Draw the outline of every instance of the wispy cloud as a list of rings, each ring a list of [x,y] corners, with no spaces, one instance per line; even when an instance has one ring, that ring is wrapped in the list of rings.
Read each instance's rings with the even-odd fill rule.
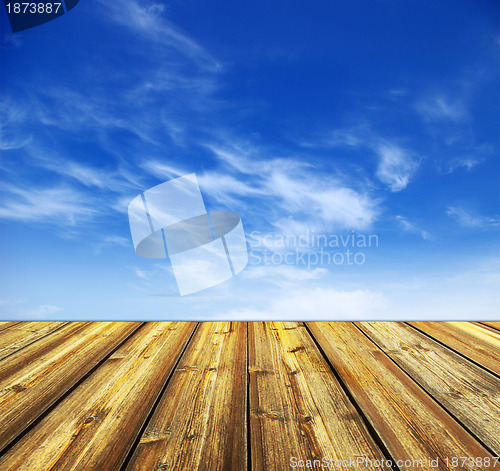
[[[137,276],[142,279],[144,280],[148,280],[149,276],[147,272],[136,267],[134,267],[134,271],[136,275]]]
[[[287,291],[272,300],[265,309],[242,308],[233,310],[225,315],[228,319],[255,320],[276,320],[280,319],[293,320],[302,320],[314,321],[327,319],[358,320],[371,316],[377,318],[378,316],[383,317],[388,300],[382,293],[366,289],[360,289],[351,291],[316,287],[318,288],[296,289]]]
[[[32,136],[25,134],[21,135],[11,128],[14,126],[25,118],[25,110],[21,105],[5,98],[0,101],[0,150],[4,151],[23,147],[32,141]]]
[[[357,229],[362,230],[368,228],[377,218],[379,201],[366,191],[352,187],[349,180],[342,175],[315,169],[306,159],[302,160],[295,158],[266,158],[266,150],[241,144],[233,146],[212,144],[209,148],[223,165],[223,170],[200,176],[200,181],[215,189],[217,180],[227,184],[227,191],[221,183],[217,193],[221,199],[239,197],[259,199],[260,203],[269,209],[269,220],[274,227],[289,231],[299,222],[313,228],[327,230]]]
[[[296,174],[291,174],[276,170],[270,176],[266,184],[266,190],[277,198],[282,209],[286,211],[284,214],[303,216],[309,215],[308,220],[310,227],[326,226],[331,229],[355,229],[362,230],[368,228],[373,222],[377,215],[377,202],[369,196],[346,186],[340,181],[334,178],[325,177],[321,178],[306,171]]]
[[[467,112],[463,100],[457,99],[453,100],[443,95],[434,95],[422,99],[415,104],[415,108],[419,115],[425,120],[431,122],[447,121],[456,122],[460,122],[467,118]]]
[[[484,160],[479,158],[471,157],[462,157],[456,158],[451,160],[448,164],[448,172],[451,173],[460,168],[464,168],[469,171],[473,168],[482,163]]]
[[[28,144],[32,141],[32,135],[24,138],[11,135],[4,129],[0,127],[0,150],[3,151],[22,148]]]
[[[354,148],[358,150],[367,149],[367,155],[375,155],[377,159],[376,171],[374,176],[381,182],[388,186],[391,191],[396,192],[400,191],[407,187],[415,175],[421,160],[414,152],[403,147],[395,141],[379,135],[371,130],[368,124],[364,123],[351,128],[334,130],[333,132],[319,140],[319,145],[323,147],[342,148]]]
[[[140,163],[140,167],[152,175],[161,178],[166,178],[173,179],[193,172],[186,169],[178,168],[174,166],[169,163],[165,163],[157,160],[147,160]]]
[[[257,185],[245,182],[231,175],[221,173],[214,171],[200,173],[199,180],[202,191],[224,204],[234,204],[239,198],[246,197],[259,197],[267,194],[266,190]]]
[[[56,89],[48,87],[38,92],[31,102],[32,113],[39,123],[65,131],[70,131],[81,134],[82,129],[93,130],[97,139],[104,140],[108,131],[123,130],[145,142],[154,144],[156,142],[153,131],[155,126],[143,111],[139,112],[133,102],[121,102],[122,98],[113,93],[114,89],[110,82],[110,92],[105,94],[93,93],[89,95],[77,92],[62,86]]]
[[[432,240],[432,236],[426,231],[418,227],[409,221],[404,217],[400,215],[396,215],[396,219],[401,225],[405,231],[418,234],[425,240]]]
[[[244,271],[242,276],[246,279],[264,281],[282,288],[286,288],[295,287],[299,284],[312,280],[318,280],[325,277],[329,271],[324,268],[307,269],[294,266],[278,265],[276,266],[250,266]]]
[[[110,235],[102,238],[101,241],[95,244],[94,251],[96,254],[100,254],[103,250],[103,249],[107,249],[115,247],[124,247],[130,250],[134,247],[130,239],[126,237],[115,235]]]
[[[165,4],[158,2],[150,2],[147,4],[140,3],[133,0],[116,0],[112,2],[100,0],[101,6],[110,13],[112,19],[123,26],[131,30],[140,37],[156,43],[160,46],[174,50],[191,59],[197,63],[211,69],[218,69],[219,65],[208,52],[195,41],[166,19],[165,14]]]
[[[38,147],[34,147],[27,150],[32,157],[31,164],[55,173],[63,177],[67,177],[77,182],[86,187],[115,192],[119,192],[133,188],[137,188],[139,185],[137,174],[130,169],[110,164],[105,168],[99,168],[58,156],[54,151],[47,152]]]
[[[478,166],[487,162],[487,160],[495,154],[493,146],[486,144],[479,145],[471,144],[467,145],[464,152],[463,148],[465,144],[459,140],[455,143],[447,143],[447,147],[454,146],[449,149],[455,152],[454,157],[447,158],[443,157],[443,161],[438,163],[438,169],[444,173],[452,173],[460,169],[464,169],[469,171]]]
[[[21,318],[34,319],[42,319],[49,318],[58,312],[59,312],[63,309],[59,307],[52,305],[47,304],[43,304],[36,307],[32,309],[27,309],[21,312],[20,315]]]
[[[500,226],[500,218],[496,217],[487,217],[473,213],[461,207],[457,206],[449,206],[446,211],[447,215],[451,217],[457,221],[461,225],[467,227],[484,228]]]
[[[419,165],[419,161],[407,151],[397,145],[384,142],[377,145],[376,151],[379,157],[379,161],[376,173],[377,178],[394,192],[400,191],[407,187],[414,175]]]
[[[26,189],[10,185],[5,188],[6,195],[0,208],[0,219],[9,219],[29,222],[36,221],[58,225],[67,224],[72,226],[83,220],[89,220],[96,216],[99,212],[96,202],[80,192],[65,186],[50,188],[34,188]]]
[[[393,88],[395,89],[390,89],[388,92],[391,97],[400,97],[407,96],[409,92],[408,93],[408,89],[404,88]]]

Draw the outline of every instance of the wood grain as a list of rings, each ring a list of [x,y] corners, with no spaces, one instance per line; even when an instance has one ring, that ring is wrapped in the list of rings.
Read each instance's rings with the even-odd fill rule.
[[[119,469],[134,442],[152,407],[194,328],[195,323],[148,323],[131,337],[94,372],[18,442],[0,460],[0,469],[5,470],[94,470],[98,471]]]
[[[51,333],[67,324],[67,322],[23,322],[21,323],[13,323],[14,325],[5,330],[0,330],[0,360],[1,360],[26,346]]]
[[[114,323],[108,322],[86,323],[71,323],[8,357],[0,362],[0,407],[2,419],[0,423],[0,450],[6,446],[15,436],[19,434],[117,346],[139,327],[140,323]]]
[[[414,470],[416,466],[404,464],[406,460],[421,460],[424,465],[429,458],[439,458],[439,469],[462,471],[467,470],[474,471],[492,468],[483,466],[445,466],[444,459],[456,456],[491,457],[490,453],[482,446],[383,352],[352,323],[338,322],[329,323],[310,323],[308,326],[342,380],[351,392],[357,403],[394,459],[401,460],[398,465],[401,470]]]
[[[0,331],[7,329],[13,326],[14,325],[18,324],[21,322],[13,321],[3,321],[1,322],[0,323]]]
[[[485,368],[500,376],[500,333],[494,330],[475,323],[467,322],[410,322],[411,325],[424,332],[444,344],[478,363]]]
[[[499,450],[499,376],[495,371],[499,361],[500,323],[281,323],[175,323],[72,322],[67,324],[2,322],[0,326],[0,347],[6,356],[0,360],[0,444],[5,445],[0,462],[0,470],[165,470],[290,470],[292,456],[317,467],[323,462],[337,463],[326,469],[352,470],[358,457],[373,460],[403,460],[397,467],[402,471],[419,469],[474,470],[499,469],[484,465],[447,466],[443,459],[455,456],[486,457]],[[440,458],[439,467],[428,467],[427,458]],[[422,466],[404,464],[404,460],[422,460]],[[390,469],[361,465],[358,469]]]
[[[488,326],[496,330],[499,330],[500,332],[500,322],[481,322],[481,324]]]
[[[370,435],[362,419],[350,401],[304,326],[297,323],[272,322],[268,323],[249,323],[250,426],[251,432],[252,470],[290,470],[292,456],[301,460],[349,460],[358,456],[376,460],[383,459],[384,456]],[[353,469],[347,462],[333,469]],[[378,469],[391,469],[383,467]]]
[[[363,322],[356,325],[414,380],[496,454],[500,456],[500,379],[438,343],[406,324],[393,322]]]
[[[247,358],[247,329],[245,323],[216,322],[200,324],[189,346],[178,365],[166,390],[134,453],[127,470],[217,470],[238,471],[247,469],[247,376],[246,372]]]

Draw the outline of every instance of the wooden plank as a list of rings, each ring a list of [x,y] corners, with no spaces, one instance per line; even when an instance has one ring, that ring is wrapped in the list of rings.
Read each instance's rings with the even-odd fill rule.
[[[448,411],[495,453],[500,456],[500,395],[500,379],[459,355],[406,324],[394,322],[363,322],[355,324],[362,330],[395,362]]]
[[[238,471],[247,469],[247,328],[245,323],[237,322],[201,323],[182,358],[138,445],[126,470],[219,470]]]
[[[500,322],[481,322],[481,324],[488,326],[496,330],[499,330],[500,332]]]
[[[139,327],[139,323],[90,322],[86,323],[74,322],[45,337],[8,357],[0,362],[0,409],[2,419],[0,423],[0,450],[4,447],[73,386],[79,380],[115,348]]]
[[[195,323],[163,323],[148,323],[115,352],[94,372],[18,442],[0,460],[1,471],[42,469],[59,470],[117,470],[125,459],[170,373],[195,327]]]
[[[293,459],[301,460],[304,467],[308,459],[311,464],[323,462],[334,463],[338,460],[346,460],[331,465],[330,469],[353,469],[352,460],[356,460],[358,456],[372,460],[384,460],[384,456],[368,431],[362,419],[342,388],[303,324],[275,322],[271,323],[249,323],[250,426],[251,430],[251,461],[253,470],[285,470],[296,464],[301,465]],[[382,466],[376,469],[390,469],[390,467]]]
[[[489,328],[477,324],[466,322],[410,322],[409,324],[424,332],[435,339],[478,363],[485,368],[500,376],[500,333]]]
[[[15,325],[20,323],[21,322],[13,321],[2,321],[4,322],[0,322],[0,331],[2,331],[11,327]]]
[[[492,458],[491,454],[462,427],[386,355],[353,324],[345,322],[318,323],[307,324],[309,328],[370,423],[396,462],[400,470],[413,470],[417,467],[413,461],[421,462],[424,469],[433,469],[427,465],[429,458],[438,459],[440,464],[438,469],[475,471],[493,469],[489,466],[475,465],[471,466],[470,462],[446,465],[444,460],[462,456],[471,457]]]
[[[66,322],[22,322],[15,325],[6,330],[0,331],[0,360],[12,354],[26,346],[51,333],[68,323]]]

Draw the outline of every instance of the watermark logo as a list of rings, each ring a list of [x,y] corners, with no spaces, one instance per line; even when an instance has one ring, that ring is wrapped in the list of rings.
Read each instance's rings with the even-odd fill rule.
[[[309,269],[320,266],[330,266],[351,265],[358,266],[366,264],[366,251],[379,247],[379,239],[377,234],[358,234],[353,231],[343,234],[319,233],[313,230],[300,234],[263,234],[259,231],[254,231],[249,234],[249,265],[270,266],[295,265]]]
[[[230,211],[206,211],[197,179],[194,173],[165,182],[146,191],[132,200],[128,207],[128,213],[131,233],[136,255],[147,258],[170,258],[173,271],[181,295],[191,294],[207,288],[215,286],[229,279],[242,271],[248,263],[246,240],[241,220],[238,214]]]
[[[32,28],[55,19],[63,15],[72,9],[78,4],[79,0],[47,0],[27,1],[29,2],[4,0],[4,4],[11,27],[13,33]]]

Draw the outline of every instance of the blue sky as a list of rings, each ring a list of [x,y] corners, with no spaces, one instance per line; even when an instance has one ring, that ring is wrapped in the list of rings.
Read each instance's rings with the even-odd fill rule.
[[[230,320],[500,319],[500,131],[500,7],[496,1],[303,1],[287,0],[240,2],[187,0],[167,2],[83,0],[72,11],[49,23],[13,35],[2,13],[1,76],[0,319],[135,320]],[[241,216],[252,258],[245,271],[227,282],[192,296],[180,297],[168,260],[141,258],[134,253],[127,216],[127,204],[141,192],[164,181],[196,172],[208,210],[233,210]],[[353,248],[363,254],[363,263],[302,263],[320,247],[295,247],[289,241],[314,234],[329,236],[377,236],[377,246]],[[328,254],[344,253],[347,247],[328,247]],[[288,237],[288,246],[279,246],[280,238]]]

